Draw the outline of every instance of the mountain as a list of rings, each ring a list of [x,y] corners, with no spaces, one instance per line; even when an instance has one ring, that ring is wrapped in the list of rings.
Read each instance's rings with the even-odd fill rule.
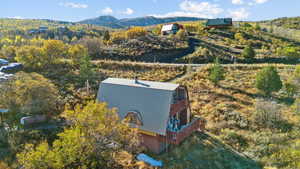
[[[104,26],[114,28],[124,28],[132,26],[148,26],[153,25],[166,23],[173,22],[189,21],[193,21],[204,20],[203,18],[189,17],[177,17],[159,18],[151,16],[141,17],[136,18],[132,18],[118,19],[112,16],[100,16],[100,17],[89,19],[84,20],[79,22],[79,23],[84,24],[92,24],[100,26]]]
[[[118,24],[118,19],[112,16],[98,16],[100,17],[89,19],[87,19],[79,22],[79,23],[84,24],[91,24],[95,25],[108,27],[115,28],[123,28],[123,26]]]

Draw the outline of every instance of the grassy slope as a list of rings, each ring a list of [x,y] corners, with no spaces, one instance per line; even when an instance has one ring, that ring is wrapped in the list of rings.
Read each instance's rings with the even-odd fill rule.
[[[230,65],[225,68],[227,72],[226,79],[221,82],[219,86],[214,86],[207,78],[208,72],[207,67],[201,68],[196,72],[181,80],[181,83],[188,86],[193,113],[200,115],[206,119],[208,123],[207,127],[208,131],[207,134],[195,134],[184,142],[178,147],[171,147],[168,152],[155,157],[164,161],[166,165],[165,168],[178,168],[221,169],[225,168],[232,169],[261,168],[261,165],[270,165],[271,158],[269,153],[273,151],[270,145],[274,147],[279,146],[283,143],[289,141],[290,132],[285,132],[274,129],[256,128],[251,122],[251,116],[254,110],[255,99],[263,97],[259,93],[254,87],[255,77],[256,73],[265,65]],[[292,113],[290,100],[285,99],[285,95],[279,93],[274,94],[274,99],[283,107],[284,117],[289,124],[297,125],[298,121],[298,117]],[[236,133],[242,137],[246,144],[240,145],[226,140],[222,136],[224,128]],[[286,80],[294,68],[294,66],[284,65],[278,65],[278,70],[280,73],[282,80]],[[233,112],[237,112],[238,118],[229,114]],[[239,124],[245,121],[247,125],[242,127]]]

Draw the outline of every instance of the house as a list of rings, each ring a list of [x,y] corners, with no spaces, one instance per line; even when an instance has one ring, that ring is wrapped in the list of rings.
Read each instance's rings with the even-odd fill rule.
[[[224,28],[229,27],[233,25],[232,18],[218,18],[214,19],[208,19],[206,23],[206,26],[208,29],[213,28]]]
[[[161,34],[164,35],[175,34],[181,29],[183,29],[183,26],[176,23],[173,24],[163,25],[161,30]]]
[[[133,79],[109,78],[101,82],[98,93],[97,100],[101,102],[106,102],[110,108],[117,108],[120,119],[128,118],[132,127],[137,127],[139,130],[141,144],[153,152],[159,153],[166,149],[169,144],[173,144],[178,145],[187,137],[197,130],[202,130],[205,128],[205,124],[204,120],[198,117],[192,117],[191,112],[187,88],[178,84],[156,82]]]

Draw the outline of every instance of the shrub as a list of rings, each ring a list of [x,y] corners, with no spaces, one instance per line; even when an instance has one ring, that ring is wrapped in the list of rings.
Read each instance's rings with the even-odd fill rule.
[[[155,26],[155,27],[152,31],[152,33],[156,35],[160,35],[161,33],[162,25],[159,25]]]
[[[282,87],[282,82],[278,73],[275,67],[273,66],[269,66],[264,68],[256,75],[256,85],[255,83],[256,88],[263,92],[265,95],[269,96],[272,92],[276,92],[280,90]]]
[[[129,28],[131,29],[127,30],[125,34],[126,34],[126,38],[129,39],[134,39],[138,37],[142,37],[146,35],[147,33],[147,32],[144,28],[140,27],[132,27],[134,28]]]
[[[243,51],[242,56],[247,59],[253,59],[255,56],[256,55],[254,50],[251,45],[249,45],[245,47]]]
[[[287,60],[288,59],[291,60],[299,59],[300,57],[300,49],[296,47],[292,46],[285,46],[287,47],[279,48],[277,50],[277,54],[281,56],[285,56]]]
[[[241,135],[232,130],[228,129],[223,129],[220,136],[223,141],[228,144],[238,149],[240,149],[245,146],[247,146],[247,140]]]
[[[186,40],[187,38],[187,34],[185,30],[181,29],[176,33],[176,37],[181,40]]]
[[[283,120],[281,112],[281,106],[275,102],[273,101],[268,101],[260,99],[257,99],[255,105],[255,110],[251,118],[253,123],[256,124],[261,127],[272,128],[280,128],[281,123]]]

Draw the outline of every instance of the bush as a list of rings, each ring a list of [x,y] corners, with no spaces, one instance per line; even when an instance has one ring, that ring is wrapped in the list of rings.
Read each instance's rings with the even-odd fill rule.
[[[256,88],[263,92],[265,95],[270,96],[271,93],[279,91],[282,87],[282,82],[278,73],[275,67],[273,66],[269,66],[264,68],[256,75],[256,85],[255,83]]]
[[[144,28],[140,27],[132,27],[134,28],[129,28],[131,29],[127,30],[125,34],[126,34],[126,38],[129,39],[134,39],[138,37],[142,37],[146,35],[147,33],[147,32]]]
[[[288,47],[278,48],[277,50],[277,54],[281,56],[285,56],[287,60],[288,59],[291,60],[299,59],[300,57],[300,49],[298,47],[290,46],[286,46]]]
[[[251,45],[249,45],[245,47],[243,51],[242,56],[247,59],[253,59],[255,56],[256,55],[254,50]]]
[[[281,112],[281,106],[275,102],[268,101],[259,99],[260,100],[256,100],[255,106],[255,110],[251,118],[253,123],[256,124],[261,127],[270,128],[280,128],[281,123],[283,120]]]
[[[181,40],[187,40],[187,34],[185,30],[181,29],[176,33],[176,37]]]
[[[230,145],[235,148],[240,149],[248,145],[247,142],[247,140],[241,135],[232,130],[228,129],[223,129],[221,132],[220,138],[224,141],[225,141],[225,143]]]

